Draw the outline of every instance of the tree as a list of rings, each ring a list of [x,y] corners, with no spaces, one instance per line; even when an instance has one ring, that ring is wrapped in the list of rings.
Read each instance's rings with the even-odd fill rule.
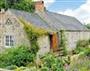
[[[5,0],[0,0],[0,9],[3,8],[5,8]]]
[[[6,2],[10,5],[14,5],[16,3],[20,3],[21,0],[6,0]]]
[[[90,24],[86,24],[88,25],[84,25],[89,29],[90,29]]]
[[[14,9],[23,10],[29,12],[33,12],[34,10],[34,4],[32,0],[0,0],[0,8],[5,8],[6,9],[10,8]]]

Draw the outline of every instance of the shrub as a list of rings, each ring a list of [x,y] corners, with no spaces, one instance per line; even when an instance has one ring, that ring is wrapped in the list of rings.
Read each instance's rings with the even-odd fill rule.
[[[70,65],[70,68],[66,71],[90,71],[90,60],[87,56],[83,56],[81,54],[77,60],[73,60]]]
[[[19,68],[15,65],[10,65],[12,66],[7,66],[6,69],[11,70],[13,70]]]
[[[26,69],[28,69],[29,68],[23,67],[17,67],[17,68],[13,70],[15,71],[30,71]]]
[[[80,40],[77,42],[77,46],[75,47],[88,47],[89,44],[90,46],[90,44],[89,40]]]
[[[5,67],[13,65],[15,65],[19,67],[21,66],[25,66],[29,63],[34,61],[36,55],[36,51],[35,53],[36,49],[34,49],[34,47],[31,48],[23,46],[19,46],[21,47],[12,48],[8,49],[4,52],[0,54],[0,67]],[[33,48],[33,49],[32,50],[32,48]]]
[[[90,47],[90,40],[79,40],[77,43],[76,47],[74,51],[75,53],[79,53],[85,51],[85,52],[89,50],[90,49],[89,45]]]
[[[84,52],[84,55],[90,57],[90,48],[86,48],[83,52]]]
[[[49,71],[48,67],[43,67],[39,70],[44,71]]]
[[[28,64],[25,70],[21,70],[23,69],[20,67],[15,70],[16,71],[64,71],[63,67],[63,63],[61,59],[60,57],[60,59],[56,57],[51,53],[49,53],[47,54],[41,58],[40,59],[40,65],[39,63],[37,64],[33,62],[30,64]]]
[[[41,68],[41,71],[64,71],[63,67],[63,63],[61,59],[57,57],[57,58],[51,53],[46,54],[41,60],[42,62]]]

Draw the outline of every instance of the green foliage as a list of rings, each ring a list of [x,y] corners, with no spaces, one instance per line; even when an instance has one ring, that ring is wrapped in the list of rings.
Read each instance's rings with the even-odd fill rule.
[[[55,57],[52,53],[49,53],[47,54],[41,58],[40,57],[40,62],[41,63],[37,64],[34,62],[29,64],[26,68],[27,69],[22,70],[22,68],[20,67],[15,70],[16,71],[64,71],[63,67],[63,63],[61,59]]]
[[[17,67],[17,68],[13,70],[15,71],[28,71],[30,70],[25,70],[28,68],[24,67]]]
[[[22,10],[29,12],[33,12],[34,10],[34,2],[33,4],[32,0],[0,0],[0,9],[3,8],[8,9],[6,8],[11,8],[15,9]]]
[[[15,65],[10,65],[12,66],[7,66],[6,69],[11,70],[13,70],[19,68]]]
[[[90,28],[90,23],[86,25],[85,25],[89,30]]]
[[[37,38],[38,38],[43,35],[46,35],[47,33],[47,31],[42,29],[40,29],[36,27],[35,27],[29,23],[26,22],[21,19],[20,20],[22,25],[23,23],[24,29],[27,35],[29,40],[30,40],[31,47],[35,47],[34,48],[34,49],[32,48],[32,51],[36,52],[37,52],[39,48],[37,42]],[[35,48],[37,50],[35,51],[34,51]]]
[[[83,55],[90,57],[90,48],[85,48],[83,51]]]
[[[63,54],[66,55],[67,55],[67,48],[66,50],[67,46],[66,48],[67,43],[66,45],[66,39],[64,30],[61,30],[60,33],[60,48],[64,49],[63,50]]]
[[[89,58],[86,56],[79,55],[79,56],[77,60],[73,60],[71,63],[69,68],[68,71],[90,71],[90,58]]]
[[[34,61],[36,54],[33,50],[32,52],[32,48],[34,47],[31,48],[23,46],[19,46],[21,47],[12,48],[8,49],[4,52],[0,54],[0,67],[5,67],[15,65],[19,67],[21,66],[25,66],[29,63]]]
[[[65,64],[69,65],[70,63],[70,56],[64,56],[66,57],[62,57],[63,64],[65,65]]]
[[[90,40],[79,40],[77,43],[76,47],[84,47],[82,48],[87,47],[88,47],[89,44],[90,46]]]
[[[42,66],[41,71],[49,71],[48,67],[43,67]]]
[[[76,53],[84,52],[88,52],[88,51],[90,48],[90,40],[79,40],[77,43],[76,47],[74,51]]]
[[[21,24],[23,25],[25,30],[26,30],[27,33],[30,32],[34,34],[35,34],[36,38],[37,37],[44,35],[47,35],[48,34],[48,30],[41,28],[37,28],[39,27],[35,26],[31,23],[29,23],[22,18],[19,19]],[[30,38],[32,37],[34,36],[30,36]],[[31,35],[31,34],[30,33],[30,35]]]
[[[41,59],[42,63],[41,67],[41,71],[64,71],[63,67],[63,63],[62,60],[57,57],[56,59],[55,55],[51,54],[53,53],[49,53],[47,54],[42,58]]]
[[[5,0],[0,0],[0,9],[3,8],[5,8]]]
[[[70,63],[70,69],[68,71],[90,71],[90,40],[80,40],[77,42],[77,47],[75,48],[74,53],[78,54],[74,56],[78,56],[73,58],[73,60],[71,61],[71,63]],[[77,59],[75,60],[75,58]],[[77,58],[77,57],[79,57]]]
[[[21,20],[22,24],[24,25],[24,29],[27,35],[29,40],[30,40],[31,47],[35,47],[34,48],[34,49],[32,48],[32,51],[36,52],[37,52],[39,48],[37,43],[37,39],[38,37],[37,33],[34,33],[33,30],[25,21]],[[35,48],[37,50],[35,51],[34,51]]]

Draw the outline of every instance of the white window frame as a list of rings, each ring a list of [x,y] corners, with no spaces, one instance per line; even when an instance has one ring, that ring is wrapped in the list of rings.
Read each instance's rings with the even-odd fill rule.
[[[5,47],[13,47],[14,45],[14,36],[12,35],[6,35],[5,38]]]

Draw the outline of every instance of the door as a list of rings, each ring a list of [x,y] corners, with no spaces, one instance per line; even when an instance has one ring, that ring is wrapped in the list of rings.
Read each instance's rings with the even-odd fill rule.
[[[58,44],[58,37],[57,33],[53,33],[55,34],[50,35],[50,45],[51,49],[55,50],[56,48],[57,50]]]

